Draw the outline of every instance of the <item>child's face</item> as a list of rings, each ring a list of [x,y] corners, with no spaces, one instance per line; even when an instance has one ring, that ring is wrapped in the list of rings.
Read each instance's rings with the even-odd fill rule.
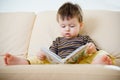
[[[58,21],[60,26],[62,36],[69,39],[72,38],[77,37],[82,26],[82,22],[81,24],[76,17],[71,18],[67,19],[66,17],[63,21],[60,17],[58,17]]]

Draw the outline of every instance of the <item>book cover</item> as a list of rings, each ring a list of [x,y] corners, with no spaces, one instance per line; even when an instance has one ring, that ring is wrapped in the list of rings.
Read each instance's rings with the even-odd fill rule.
[[[65,58],[62,59],[62,58],[55,53],[54,53],[48,49],[47,48],[43,48],[41,49],[45,54],[47,58],[48,61],[52,64],[76,64],[80,62],[80,60],[81,60],[86,57],[87,57],[86,51],[87,49],[87,44],[79,47],[69,55]]]

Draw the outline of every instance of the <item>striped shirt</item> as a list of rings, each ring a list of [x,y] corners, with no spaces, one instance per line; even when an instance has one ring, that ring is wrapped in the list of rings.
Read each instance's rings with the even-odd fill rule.
[[[49,49],[53,52],[60,56],[61,58],[65,58],[67,56],[79,47],[86,44],[87,43],[91,42],[94,43],[93,41],[89,36],[85,35],[78,35],[77,37],[70,39],[69,39],[63,37],[59,37],[55,39],[57,40],[53,41],[53,43],[50,47]]]

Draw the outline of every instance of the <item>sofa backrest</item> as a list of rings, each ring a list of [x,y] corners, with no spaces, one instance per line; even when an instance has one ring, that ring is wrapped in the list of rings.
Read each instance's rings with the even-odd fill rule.
[[[51,44],[53,40],[56,40],[54,39],[58,36],[60,36],[59,31],[59,26],[56,20],[56,11],[44,11],[46,12],[41,12],[37,13],[36,19],[34,25],[34,27],[32,33],[29,47],[28,52],[29,55],[28,56],[36,55],[36,54],[40,49],[40,48],[44,47],[49,48],[49,47]]]
[[[0,13],[0,55],[4,55],[7,51],[8,52],[15,55],[23,55],[27,53],[28,51],[29,42],[31,33],[32,31],[33,25],[35,18],[35,13],[31,12],[2,12],[4,13]]]
[[[91,36],[91,37],[96,43],[100,48],[112,54],[116,55],[120,54],[120,50],[119,48],[120,44],[119,40],[120,42],[120,35],[119,37],[120,31],[119,33],[120,27],[120,12],[110,11],[101,11],[103,10],[99,11],[95,10],[96,11],[85,11],[84,14],[84,20],[85,26],[83,32],[86,33]]]
[[[120,35],[119,37],[120,31],[119,33],[120,27],[119,29],[120,21],[120,12],[111,11],[95,10],[86,10],[82,13],[84,13],[84,28],[82,32],[80,33],[84,34],[88,34],[96,43],[100,48],[114,55],[114,56],[118,55],[116,56],[120,55],[120,48],[119,50],[120,42]],[[28,51],[29,55],[34,55],[39,51],[41,47],[45,47],[48,48],[51,44],[54,39],[58,36],[60,36],[59,30],[59,26],[56,20],[56,11],[47,11],[43,12],[37,13],[37,15],[33,30],[30,42],[29,49]]]

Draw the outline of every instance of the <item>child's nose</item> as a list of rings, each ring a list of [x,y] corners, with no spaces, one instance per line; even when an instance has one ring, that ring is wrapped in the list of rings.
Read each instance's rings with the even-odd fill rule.
[[[69,31],[70,30],[69,26],[66,26],[66,31]]]

